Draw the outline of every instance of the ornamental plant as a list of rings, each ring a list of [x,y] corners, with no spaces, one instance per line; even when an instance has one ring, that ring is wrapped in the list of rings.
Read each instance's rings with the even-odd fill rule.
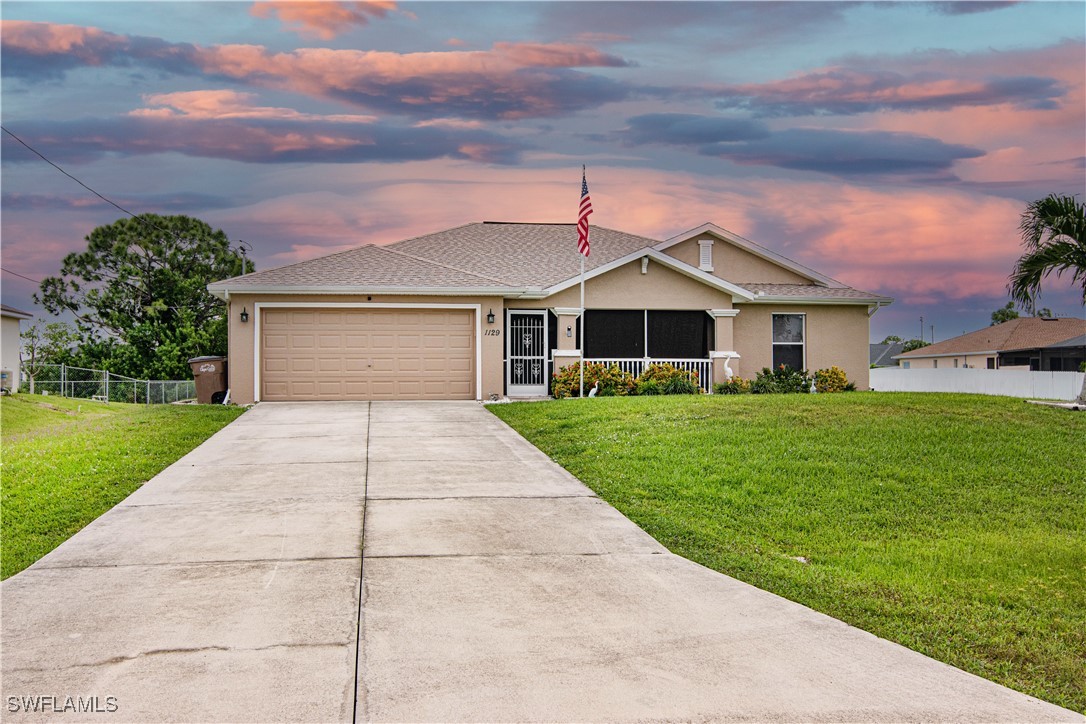
[[[729,395],[750,394],[751,390],[751,382],[738,377],[733,377],[726,382],[714,384],[714,394]]]
[[[812,378],[806,370],[800,371],[783,364],[774,369],[764,368],[758,374],[755,380],[751,382],[751,394],[798,393],[810,393]]]
[[[836,366],[832,366],[827,369],[821,369],[816,372],[814,378],[816,390],[820,393],[829,393],[846,391],[850,385],[845,373],[843,370]]]
[[[601,363],[589,363],[585,364],[584,381],[585,396],[599,382],[598,396],[626,396],[634,390],[634,380],[631,374],[622,371],[616,364],[606,367]],[[580,396],[580,361],[564,368],[552,376],[552,395],[557,399]]]
[[[648,366],[637,379],[636,394],[699,394],[701,390],[696,371],[684,370],[667,363],[655,363]],[[654,386],[659,390],[654,392]]]

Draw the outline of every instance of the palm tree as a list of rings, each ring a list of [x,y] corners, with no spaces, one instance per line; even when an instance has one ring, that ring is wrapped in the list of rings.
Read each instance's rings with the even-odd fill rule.
[[[1065,271],[1069,271],[1073,281],[1082,287],[1084,305],[1086,305],[1086,208],[1073,197],[1052,194],[1042,199],[1030,203],[1021,215],[1020,231],[1025,252],[1019,259],[1011,276],[1008,289],[1012,298],[1031,311],[1034,307],[1034,299],[1039,292],[1042,279],[1054,271],[1058,277]],[[1076,403],[1086,404],[1086,378]]]
[[[1025,251],[1018,260],[1011,275],[1008,290],[1013,299],[1029,310],[1033,309],[1036,295],[1040,292],[1041,280],[1053,272],[1059,277],[1066,271],[1070,273],[1072,280],[1082,287],[1083,303],[1086,304],[1086,207],[1072,196],[1052,195],[1030,203],[1022,214],[1019,228]]]

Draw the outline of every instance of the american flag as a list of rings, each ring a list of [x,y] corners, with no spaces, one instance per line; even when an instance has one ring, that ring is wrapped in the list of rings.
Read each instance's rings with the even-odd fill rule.
[[[586,179],[584,166],[582,172],[582,185],[579,212],[577,224],[578,234],[578,252],[587,258],[590,252],[588,216],[593,212]]]

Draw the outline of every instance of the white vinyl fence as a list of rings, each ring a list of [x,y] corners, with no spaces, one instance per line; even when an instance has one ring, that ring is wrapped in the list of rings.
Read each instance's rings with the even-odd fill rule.
[[[1081,391],[1085,374],[1077,372],[1050,372],[1015,370],[996,370],[965,368],[951,369],[906,369],[889,367],[870,369],[870,387],[876,391],[899,392],[953,392],[1070,401],[1075,399]]]
[[[196,397],[194,380],[140,380],[111,373],[107,371],[62,365],[41,365],[34,381],[34,391],[38,394],[56,395],[66,397],[118,402],[157,404],[165,404]],[[30,391],[30,374],[24,365],[21,378],[23,391]]]

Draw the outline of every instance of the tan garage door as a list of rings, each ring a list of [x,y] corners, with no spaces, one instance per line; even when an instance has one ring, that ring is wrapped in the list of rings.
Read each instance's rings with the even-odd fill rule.
[[[475,360],[473,311],[465,310],[399,309],[266,309],[262,311],[261,370],[262,399],[267,401],[320,400],[474,399]]]

